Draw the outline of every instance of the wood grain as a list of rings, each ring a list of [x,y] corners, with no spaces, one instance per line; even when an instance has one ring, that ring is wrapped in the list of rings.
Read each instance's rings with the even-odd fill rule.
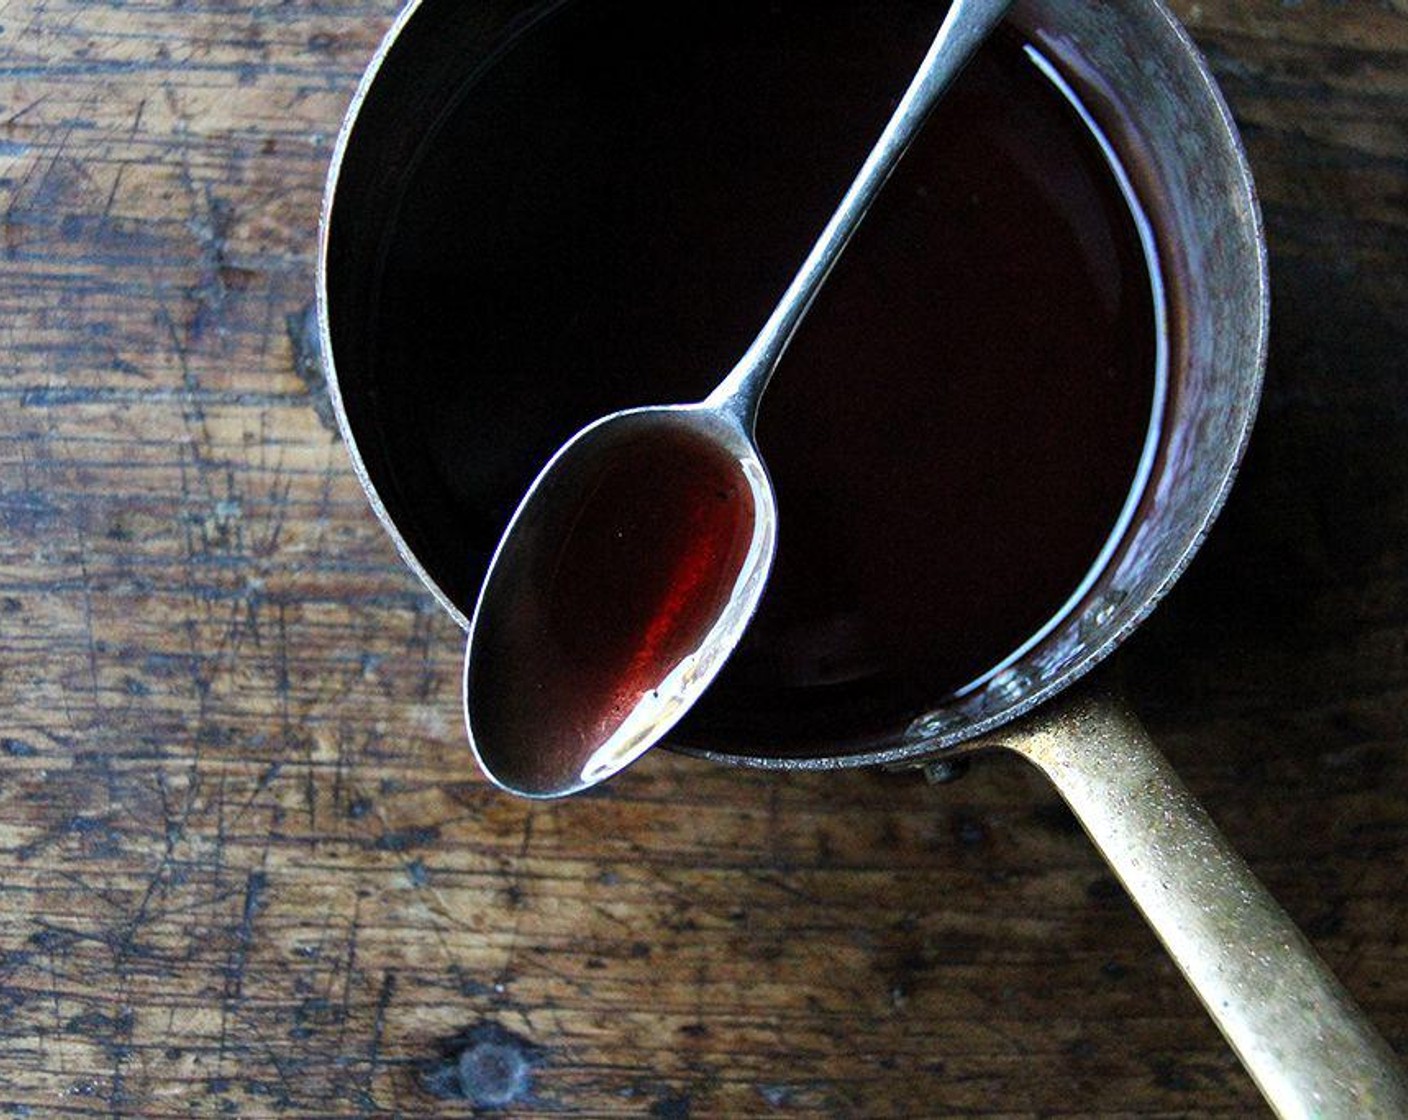
[[[657,756],[595,796],[563,805],[524,805],[493,794],[469,768],[456,717],[458,633],[405,570],[372,517],[331,427],[308,336],[316,218],[331,141],[360,71],[395,12],[388,0],[246,4],[222,0],[12,0],[0,9],[0,850],[0,1115],[458,1115],[499,1106],[512,1115],[1244,1115],[1261,1107],[1250,1084],[1053,794],[1018,763],[992,760],[943,790],[879,773],[772,777]],[[1401,1052],[1408,1051],[1408,141],[1408,15],[1389,2],[1175,3],[1212,60],[1244,129],[1265,202],[1277,316],[1266,402],[1244,476],[1209,548],[1123,659],[1129,685],[1184,776]]]

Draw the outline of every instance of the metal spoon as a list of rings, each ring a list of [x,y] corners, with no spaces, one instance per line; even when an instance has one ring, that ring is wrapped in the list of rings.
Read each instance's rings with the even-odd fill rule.
[[[492,559],[471,622],[465,656],[464,707],[470,746],[488,778],[510,792],[532,798],[560,797],[586,789],[626,767],[662,738],[702,695],[740,639],[761,598],[776,550],[776,497],[753,439],[758,406],[772,374],[829,273],[933,107],[1012,4],[1012,0],[955,0],[914,78],[841,203],[757,338],[723,382],[699,404],[639,408],[613,414],[579,431],[544,467],[519,505]]]

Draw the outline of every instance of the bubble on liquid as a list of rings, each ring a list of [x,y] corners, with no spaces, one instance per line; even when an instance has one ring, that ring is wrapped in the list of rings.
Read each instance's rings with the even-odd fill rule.
[[[960,733],[971,724],[971,718],[962,712],[951,709],[944,709],[926,715],[913,722],[909,727],[906,738],[920,740],[947,738]]]

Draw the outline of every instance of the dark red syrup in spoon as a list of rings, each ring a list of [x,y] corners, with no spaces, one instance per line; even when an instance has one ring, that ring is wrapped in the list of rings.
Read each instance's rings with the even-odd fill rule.
[[[494,565],[475,623],[477,637],[467,669],[466,698],[475,744],[494,776],[519,792],[563,792],[584,781],[581,758],[632,731],[624,723],[646,696],[658,697],[668,716],[672,692],[664,683],[673,671],[695,672],[694,656],[730,602],[753,546],[757,513],[753,489],[741,463],[717,442],[656,412],[645,424],[614,422],[588,432],[562,455],[578,459],[573,469],[559,470],[529,496]],[[656,711],[647,703],[639,720]]]

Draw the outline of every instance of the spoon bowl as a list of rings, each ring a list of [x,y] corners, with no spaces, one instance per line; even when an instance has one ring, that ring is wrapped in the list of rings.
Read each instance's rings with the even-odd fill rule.
[[[469,632],[463,685],[471,748],[483,771],[508,792],[531,798],[561,797],[589,787],[624,768],[668,733],[714,679],[742,635],[763,593],[776,549],[777,513],[773,488],[750,436],[732,415],[704,405],[634,409],[613,414],[583,429],[554,456],[525,496],[493,557]]]

